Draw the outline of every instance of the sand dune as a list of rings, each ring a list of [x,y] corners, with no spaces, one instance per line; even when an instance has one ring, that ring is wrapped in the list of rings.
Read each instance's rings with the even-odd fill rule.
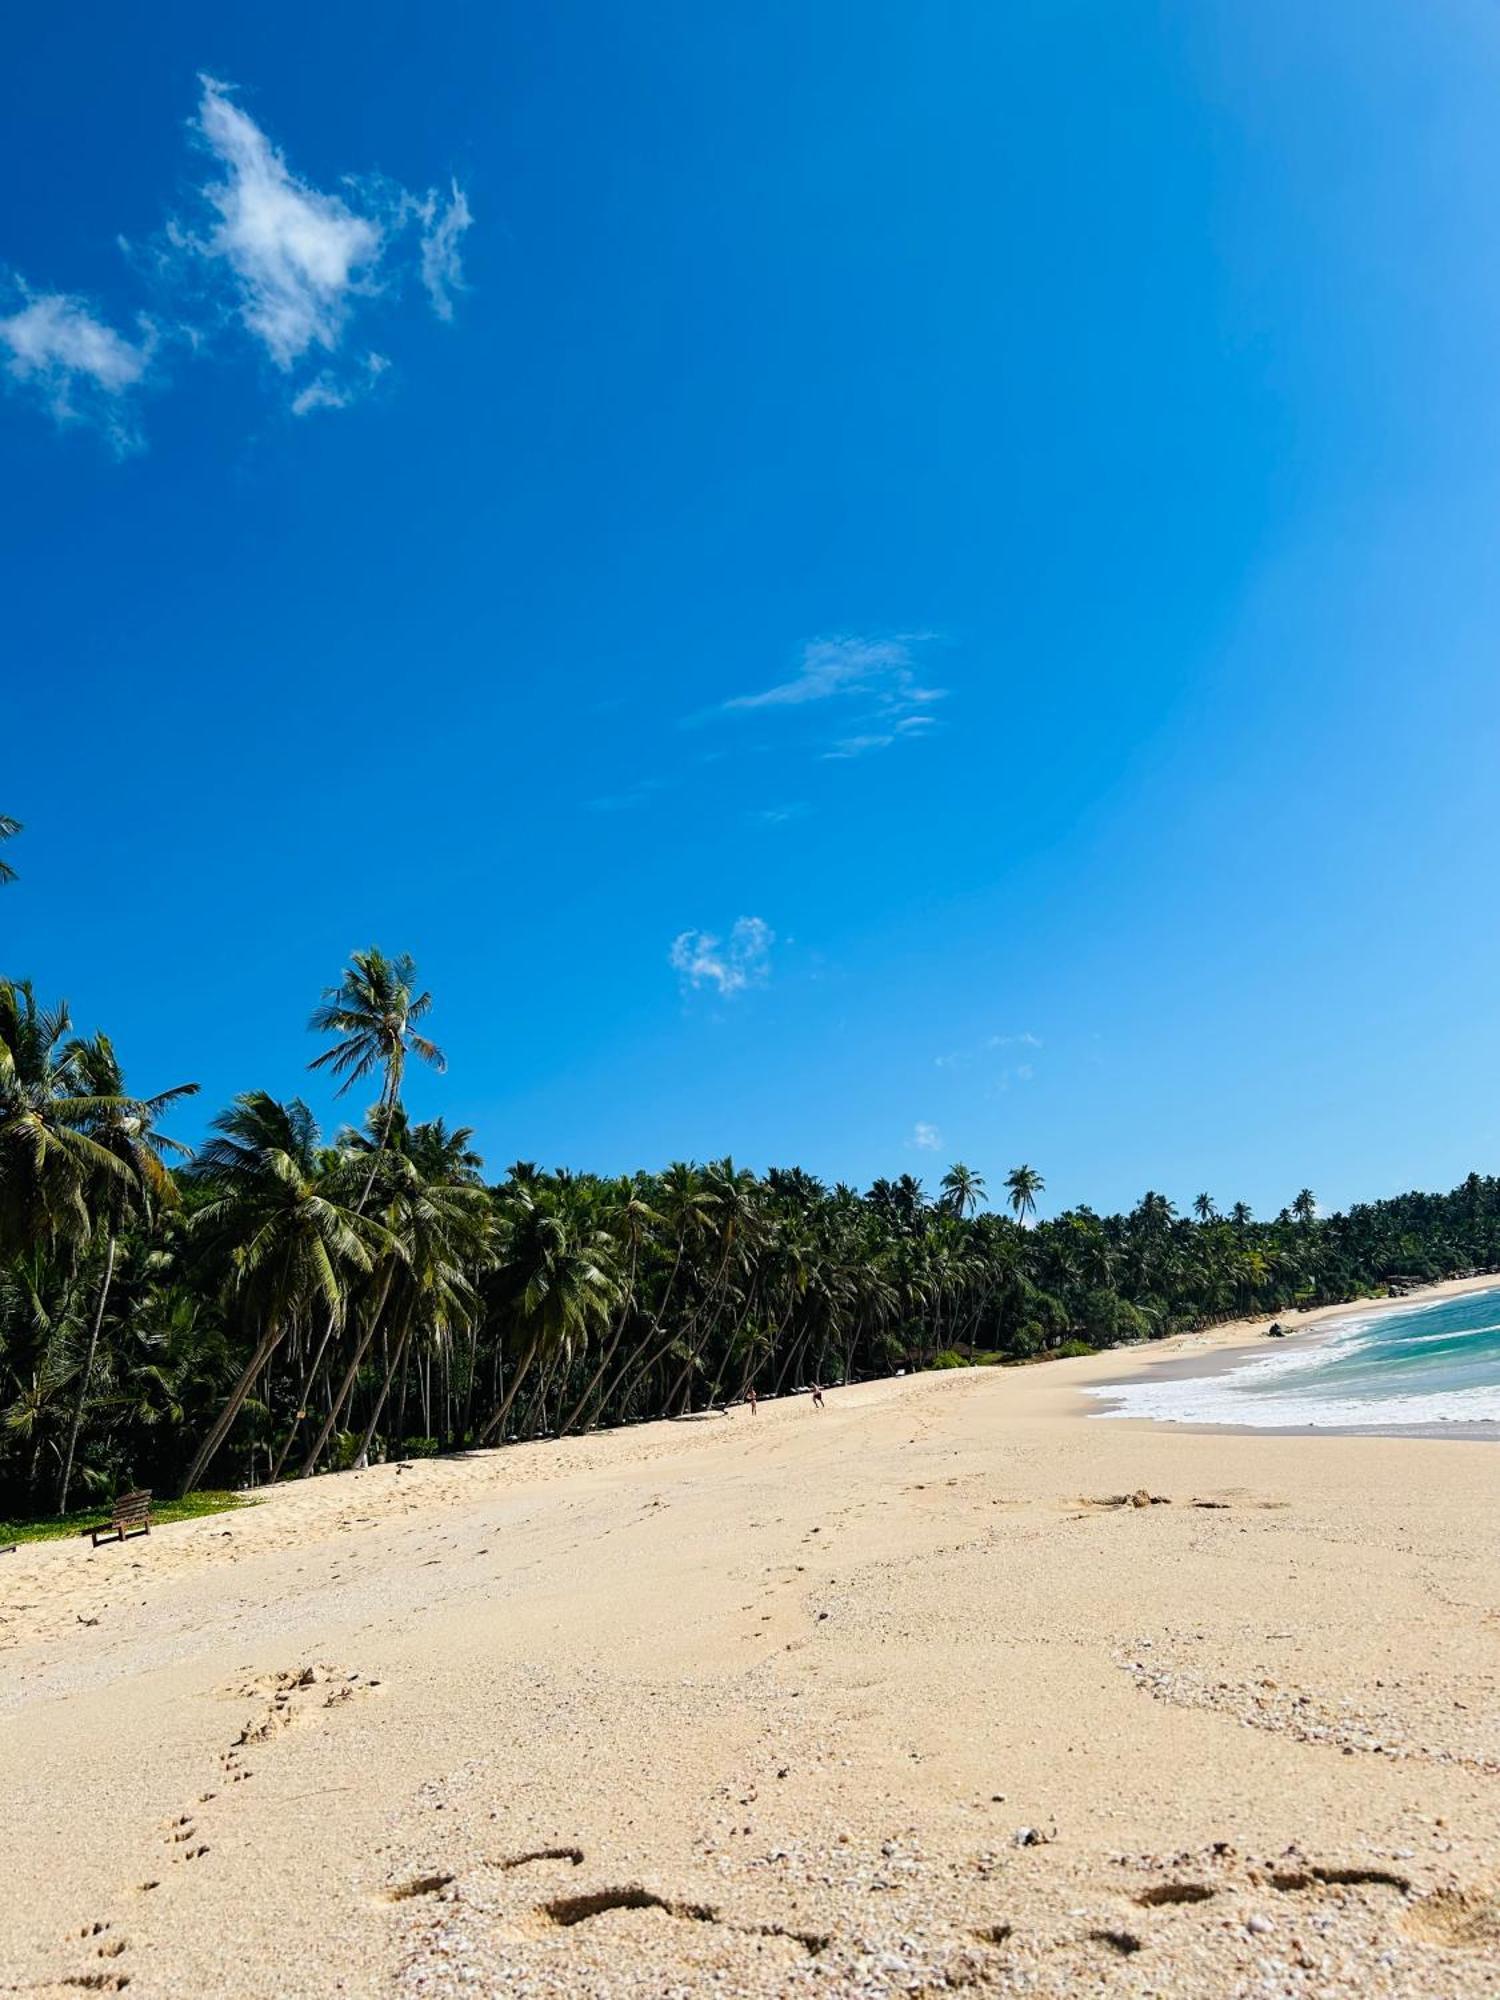
[[[1201,1435],[1086,1419],[1078,1385],[1119,1369],[1106,1357],[1030,1370],[931,1375],[834,1392],[821,1416],[799,1398],[720,1418],[323,1479],[123,1546],[25,1545],[0,1568],[0,1988],[174,1996],[1077,1993],[1462,1995],[1500,1992],[1500,1578],[1495,1565],[1500,1494],[1490,1447],[1406,1440]]]

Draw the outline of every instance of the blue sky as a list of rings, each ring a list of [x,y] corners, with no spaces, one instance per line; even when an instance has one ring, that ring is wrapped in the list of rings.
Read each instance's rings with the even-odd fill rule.
[[[1129,1204],[1146,1186],[1275,1208],[1309,1182],[1327,1205],[1500,1167],[1495,941],[1500,289],[1494,239],[1500,32],[1490,8],[1039,0],[1035,4],[689,5],[186,7],[15,19],[0,87],[3,544],[7,554],[0,807],[27,823],[0,906],[0,962],[114,1034],[137,1089],[200,1079],[203,1116],[252,1084],[337,1109],[307,1062],[306,1014],[356,945],[416,954],[451,1071],[411,1082],[413,1107],[473,1122],[486,1156],[611,1170],[721,1154],[854,1180],[966,1160],[992,1180],[1024,1158],[1047,1176],[1047,1206]]]

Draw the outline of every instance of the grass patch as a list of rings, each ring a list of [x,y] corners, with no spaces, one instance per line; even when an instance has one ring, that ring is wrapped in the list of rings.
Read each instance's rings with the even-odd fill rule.
[[[79,1535],[93,1526],[106,1524],[109,1518],[108,1503],[57,1516],[21,1521],[0,1521],[0,1546],[66,1538]],[[152,1502],[152,1527],[228,1511],[250,1503],[231,1491],[198,1491],[184,1498]]]

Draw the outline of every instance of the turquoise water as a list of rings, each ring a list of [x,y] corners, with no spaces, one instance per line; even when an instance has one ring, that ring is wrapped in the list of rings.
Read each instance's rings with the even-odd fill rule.
[[[1278,1343],[1228,1369],[1197,1376],[1158,1377],[1099,1390],[1117,1406],[1105,1414],[1179,1422],[1260,1428],[1399,1429],[1500,1424],[1500,1290],[1499,1286],[1432,1303],[1356,1308],[1284,1348]]]

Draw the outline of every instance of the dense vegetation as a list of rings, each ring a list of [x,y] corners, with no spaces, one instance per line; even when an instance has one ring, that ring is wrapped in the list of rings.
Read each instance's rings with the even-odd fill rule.
[[[76,1035],[66,1008],[41,1006],[26,981],[0,980],[0,1516],[57,1514],[136,1482],[162,1492],[282,1478],[395,1452],[408,1455],[659,1417],[800,1384],[1144,1340],[1229,1316],[1352,1297],[1399,1275],[1432,1278],[1500,1264],[1500,1181],[1474,1175],[1448,1196],[1406,1195],[1321,1219],[1307,1189],[1271,1222],[1198,1196],[1188,1218],[1153,1191],[1122,1217],[1079,1208],[1036,1222],[1041,1176],[1021,1166],[1006,1181],[1007,1214],[988,1211],[983,1181],[956,1164],[932,1197],[908,1174],[858,1193],[790,1168],[755,1176],[727,1160],[609,1178],[516,1164],[490,1186],[465,1128],[410,1121],[401,1098],[406,1061],[444,1062],[419,1029],[431,1006],[408,959],[360,952],[311,1022],[329,1040],[310,1065],[378,1093],[361,1126],[323,1137],[304,1103],[250,1090],[212,1120],[212,1137],[192,1154],[161,1129],[194,1084],[135,1095],[105,1034]]]

